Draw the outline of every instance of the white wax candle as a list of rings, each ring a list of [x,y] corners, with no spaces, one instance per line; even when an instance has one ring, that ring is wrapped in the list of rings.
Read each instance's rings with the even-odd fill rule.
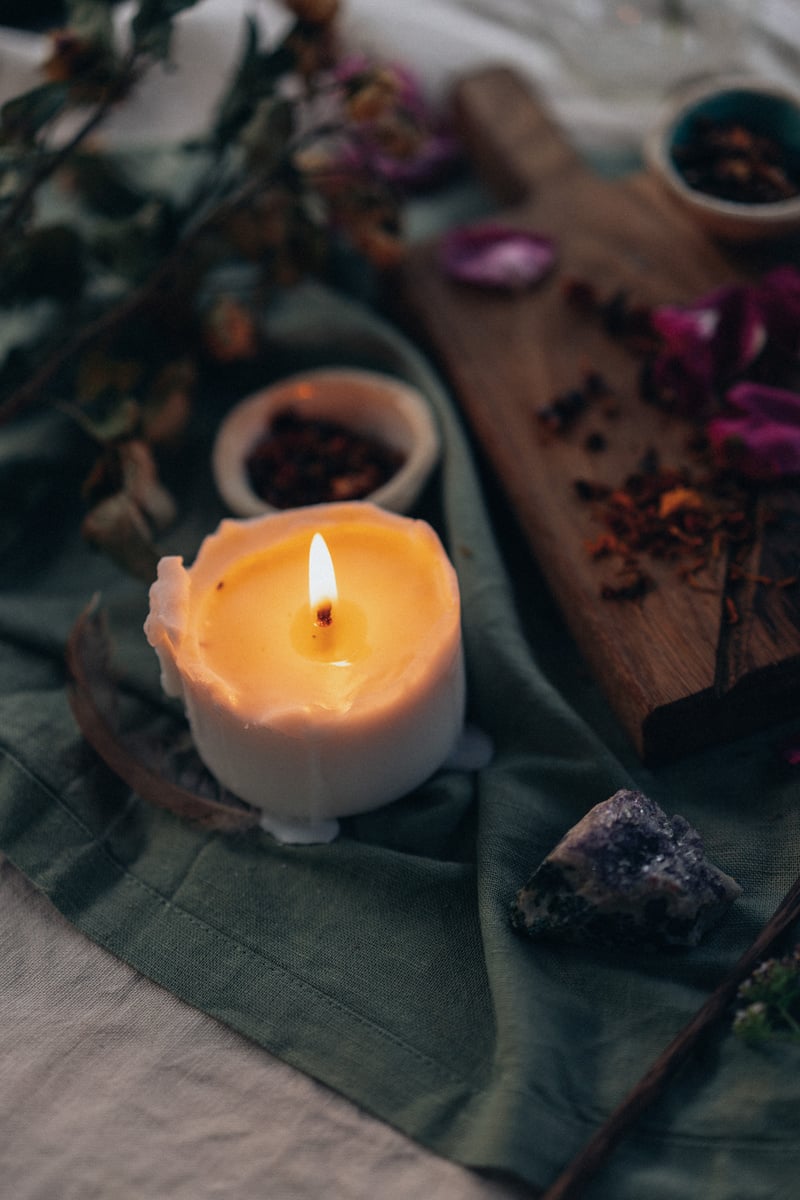
[[[144,629],[161,662],[164,691],[184,701],[198,753],[222,785],[279,820],[308,823],[360,812],[395,800],[425,780],[450,754],[463,725],[465,694],[459,595],[455,573],[436,534],[427,523],[394,514],[366,503],[316,505],[243,521],[223,521],[216,533],[206,538],[191,569],[178,557],[163,558],[150,593],[150,613]],[[336,576],[316,598],[309,593],[309,552],[315,533],[323,536]]]

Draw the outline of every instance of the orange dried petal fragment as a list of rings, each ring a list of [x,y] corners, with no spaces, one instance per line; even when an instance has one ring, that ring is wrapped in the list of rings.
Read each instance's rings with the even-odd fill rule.
[[[703,498],[696,490],[684,487],[677,487],[663,493],[660,497],[658,514],[660,519],[665,519],[675,513],[688,508],[693,509],[702,509],[704,505]]]

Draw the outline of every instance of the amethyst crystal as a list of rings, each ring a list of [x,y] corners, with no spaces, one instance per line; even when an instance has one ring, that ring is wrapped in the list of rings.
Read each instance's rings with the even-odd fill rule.
[[[681,815],[668,818],[656,803],[640,792],[623,789],[589,811],[554,848],[516,895],[511,914],[513,926],[534,938],[622,945],[696,945],[706,930],[716,922],[742,891],[737,882],[706,860],[701,837]]]

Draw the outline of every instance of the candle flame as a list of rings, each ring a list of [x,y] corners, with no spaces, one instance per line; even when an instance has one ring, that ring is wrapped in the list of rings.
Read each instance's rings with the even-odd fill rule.
[[[333,606],[338,597],[336,579],[332,559],[326,543],[321,534],[315,533],[312,539],[309,552],[309,602],[315,625],[326,626],[332,623]]]

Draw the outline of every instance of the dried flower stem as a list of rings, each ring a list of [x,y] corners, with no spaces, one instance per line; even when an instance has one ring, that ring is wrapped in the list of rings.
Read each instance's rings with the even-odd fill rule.
[[[47,384],[54,378],[62,367],[99,337],[115,329],[146,306],[179,266],[186,254],[203,235],[237,208],[248,202],[270,180],[262,174],[253,176],[232,194],[202,216],[182,237],[145,282],[128,294],[117,304],[84,326],[53,353],[35,373],[0,405],[0,427],[34,404]]]
[[[800,877],[798,877],[760,934],[695,1015],[656,1060],[646,1073],[551,1186],[540,1196],[540,1200],[577,1200],[583,1189],[598,1172],[618,1142],[640,1117],[644,1110],[658,1099],[670,1079],[691,1055],[701,1040],[724,1014],[734,1000],[739,986],[791,925],[800,917]]]
[[[137,54],[132,50],[121,66],[119,76],[107,89],[101,100],[74,134],[55,151],[47,153],[18,194],[0,222],[0,241],[13,231],[17,222],[25,211],[37,190],[70,156],[77,147],[104,121],[114,104],[125,95],[137,78],[136,65]]]

